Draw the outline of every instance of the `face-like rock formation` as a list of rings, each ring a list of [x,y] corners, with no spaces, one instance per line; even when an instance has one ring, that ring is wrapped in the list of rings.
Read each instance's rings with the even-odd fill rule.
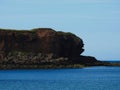
[[[80,54],[84,51],[83,46],[84,45],[82,39],[81,39],[75,35],[71,33],[59,32],[58,30],[58,32],[52,29],[48,28],[38,28],[30,31],[22,30],[24,31],[12,30],[8,30],[0,29],[0,58],[3,58],[7,53],[16,51],[25,52],[42,53],[47,54],[51,53],[58,57],[73,57],[80,56]]]

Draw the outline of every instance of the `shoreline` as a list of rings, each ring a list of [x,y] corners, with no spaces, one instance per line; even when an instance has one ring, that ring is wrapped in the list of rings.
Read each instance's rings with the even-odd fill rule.
[[[72,69],[79,68],[83,68],[97,66],[104,66],[108,67],[111,66],[116,67],[120,67],[120,62],[118,63],[103,62],[99,62],[99,63],[91,65],[89,64],[90,65],[78,64],[64,64],[66,65],[58,64],[60,65],[54,64],[48,64],[44,65],[36,64],[25,64],[27,65],[23,64],[0,64],[0,70],[9,70],[22,69],[20,70],[24,69],[22,70],[27,69],[68,69],[72,68],[70,69],[74,68]]]

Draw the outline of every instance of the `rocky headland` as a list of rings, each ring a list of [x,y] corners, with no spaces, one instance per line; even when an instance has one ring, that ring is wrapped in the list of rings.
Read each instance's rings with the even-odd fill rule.
[[[98,60],[94,57],[90,56],[82,56],[81,53],[84,52],[84,44],[82,39],[73,34],[69,32],[66,32],[56,31],[52,29],[48,28],[36,28],[38,29],[26,30],[16,30],[4,29],[0,29],[0,69],[23,69],[46,68],[75,68],[89,66],[110,65],[111,65],[110,63],[106,62],[102,62]]]

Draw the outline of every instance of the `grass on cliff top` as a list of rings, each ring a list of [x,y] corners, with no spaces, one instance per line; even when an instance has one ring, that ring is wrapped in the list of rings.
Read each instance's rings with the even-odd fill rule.
[[[4,29],[0,28],[0,31],[4,31],[13,32],[29,32],[29,30],[22,30],[10,29]]]
[[[25,32],[29,32],[33,33],[38,31],[41,30],[51,30],[56,31],[50,28],[36,28],[29,30],[22,30],[10,29],[4,29],[0,28],[0,31],[15,32],[21,33]],[[66,35],[64,36],[68,35],[71,35],[76,37],[76,35],[70,32],[57,31],[58,34],[61,35]]]
[[[53,29],[49,28],[36,28],[29,30],[22,30],[10,29],[6,29],[0,28],[0,32],[1,31],[14,32],[20,32],[18,33],[22,32],[20,33],[25,32],[33,32],[33,33],[38,31],[41,30],[51,30],[55,31]],[[66,32],[58,31],[58,34],[63,35],[71,35],[76,36],[76,35],[70,32]]]
[[[54,29],[48,28],[36,28],[29,30],[22,30],[10,29],[6,29],[0,28],[0,31],[6,31],[10,32],[8,31],[13,32],[37,32],[39,30],[52,30]]]
[[[83,40],[74,34],[70,32],[66,32],[58,31],[58,34],[64,36],[62,37],[67,38],[67,36],[73,37],[72,38],[76,41],[82,40],[81,41]]]
[[[18,33],[16,34],[27,33],[27,32],[35,34],[37,31],[42,30],[49,30],[56,31],[50,28],[36,28],[29,30],[23,30],[9,29],[4,29],[0,28],[0,31],[13,32]],[[76,35],[70,32],[57,31],[57,34],[63,36],[65,39],[69,36],[73,38],[75,38],[73,39],[77,41],[80,40],[80,38],[76,36]],[[82,39],[81,38],[81,40],[82,40]]]
[[[40,30],[49,30],[56,31],[50,28],[35,28],[30,30],[32,32],[36,32]]]
[[[76,35],[70,32],[66,32],[58,31],[58,34],[61,35],[71,35],[76,36]]]

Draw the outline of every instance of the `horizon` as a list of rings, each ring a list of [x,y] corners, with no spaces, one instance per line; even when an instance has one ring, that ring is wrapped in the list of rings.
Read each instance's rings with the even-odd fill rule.
[[[120,26],[120,1],[116,0],[65,0],[58,1],[54,0],[51,0],[49,3],[49,0],[1,0],[0,3],[0,13],[1,11],[0,20],[0,28],[11,29],[16,29],[20,30],[22,29],[27,30],[35,28],[51,28],[57,31],[71,32],[82,38],[85,45],[84,46],[85,51],[84,51],[82,55],[93,56],[97,58],[99,60],[120,60],[120,54],[119,56],[120,50],[119,52],[120,46],[120,30],[119,32]]]

